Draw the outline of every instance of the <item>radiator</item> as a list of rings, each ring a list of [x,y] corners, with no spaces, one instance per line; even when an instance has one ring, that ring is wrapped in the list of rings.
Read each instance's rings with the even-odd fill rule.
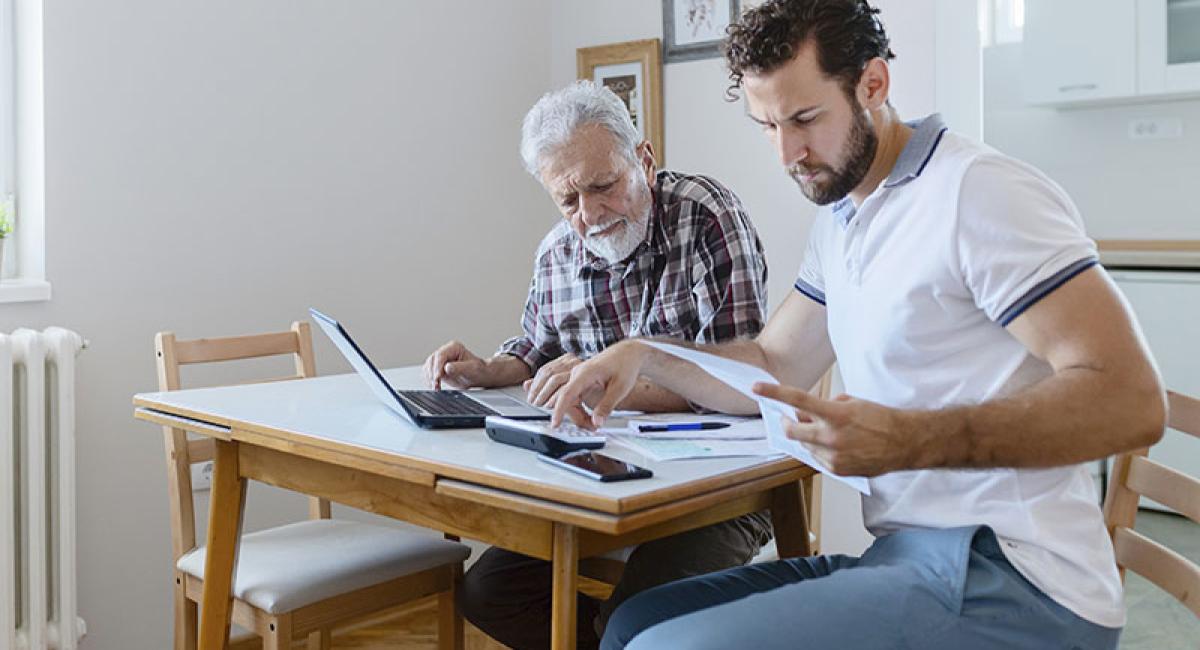
[[[87,627],[77,614],[75,512],[75,357],[86,344],[77,333],[53,327],[40,332],[22,328],[10,335],[0,334],[0,650],[75,650]]]

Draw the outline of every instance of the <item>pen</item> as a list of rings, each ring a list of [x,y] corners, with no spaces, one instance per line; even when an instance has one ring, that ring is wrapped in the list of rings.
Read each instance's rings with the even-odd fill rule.
[[[725,428],[731,425],[724,422],[696,422],[694,423],[680,423],[657,425],[639,425],[637,429],[641,432],[659,432],[678,431],[701,430],[712,430]]]

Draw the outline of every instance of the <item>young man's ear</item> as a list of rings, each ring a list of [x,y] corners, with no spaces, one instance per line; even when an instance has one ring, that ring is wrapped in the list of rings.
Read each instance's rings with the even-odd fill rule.
[[[878,56],[869,61],[864,68],[856,89],[857,99],[860,105],[869,110],[876,110],[884,106],[887,102],[890,89],[890,74],[889,67],[886,61]]]
[[[653,147],[648,140],[644,140],[637,146],[636,153],[639,166],[645,175],[649,185],[654,186],[656,178],[656,162]]]

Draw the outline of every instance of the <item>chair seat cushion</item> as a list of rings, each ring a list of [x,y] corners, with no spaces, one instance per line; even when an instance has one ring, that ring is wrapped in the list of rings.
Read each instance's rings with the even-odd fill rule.
[[[269,613],[280,614],[335,596],[443,565],[460,563],[470,555],[470,549],[463,544],[393,528],[342,520],[302,521],[242,536],[233,588],[235,596]],[[179,571],[203,579],[206,547],[199,547],[182,556],[176,565]]]

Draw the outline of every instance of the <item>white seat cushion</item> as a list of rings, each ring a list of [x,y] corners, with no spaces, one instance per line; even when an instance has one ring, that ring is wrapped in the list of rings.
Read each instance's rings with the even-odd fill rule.
[[[469,556],[470,549],[462,544],[393,528],[341,520],[309,520],[248,534],[242,537],[233,590],[236,597],[272,614],[284,613],[335,596],[442,565],[461,562]],[[189,575],[203,579],[206,549],[200,546],[180,558],[176,568]]]
[[[633,551],[637,549],[636,545],[611,550],[601,555],[602,558],[616,560],[622,562],[627,562]]]

